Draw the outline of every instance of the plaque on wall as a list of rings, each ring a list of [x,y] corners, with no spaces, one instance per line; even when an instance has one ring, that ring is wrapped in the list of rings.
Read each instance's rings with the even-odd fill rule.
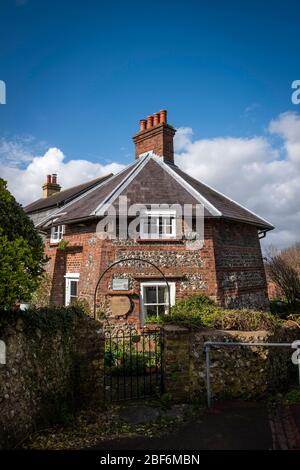
[[[129,279],[127,278],[113,278],[112,283],[112,290],[120,290],[118,291],[125,290],[129,290]]]
[[[131,307],[130,297],[126,296],[122,295],[123,296],[112,296],[110,299],[111,309],[112,315],[116,316],[120,316],[125,315],[130,311]]]

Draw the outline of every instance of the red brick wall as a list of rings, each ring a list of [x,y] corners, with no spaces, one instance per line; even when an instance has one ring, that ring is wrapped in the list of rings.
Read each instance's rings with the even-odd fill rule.
[[[195,251],[187,250],[184,242],[135,242],[131,240],[98,240],[95,231],[95,224],[67,227],[64,239],[69,242],[65,252],[50,246],[48,240],[46,244],[46,254],[51,257],[47,270],[53,278],[51,296],[51,302],[56,305],[64,305],[65,291],[65,280],[64,276],[66,272],[80,272],[79,297],[86,298],[92,310],[94,290],[100,275],[110,264],[119,259],[138,257],[154,262],[162,270],[169,281],[176,282],[176,299],[199,293],[205,293],[227,307],[244,307],[267,308],[266,282],[263,263],[256,229],[253,226],[215,221],[206,221],[204,246],[201,250]],[[102,310],[109,316],[110,323],[125,323],[139,324],[140,308],[139,304],[140,282],[161,279],[161,275],[151,265],[127,261],[110,270],[103,278],[99,286],[97,298],[97,311]],[[119,318],[110,316],[110,297],[116,294],[111,291],[111,281],[114,276],[131,278],[130,293],[133,308],[129,315]]]
[[[268,309],[269,306],[267,292],[266,276],[262,257],[260,243],[258,237],[257,230],[254,226],[233,222],[221,221],[216,226],[214,243],[215,249],[216,266],[218,286],[218,300],[222,306],[233,308],[249,308]]]

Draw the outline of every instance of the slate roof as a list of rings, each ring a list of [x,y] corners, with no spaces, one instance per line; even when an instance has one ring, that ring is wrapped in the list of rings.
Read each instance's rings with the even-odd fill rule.
[[[113,174],[107,174],[109,175],[102,176],[79,185],[68,188],[47,198],[41,198],[28,205],[24,207],[25,212],[29,214],[35,212],[55,207],[59,207],[69,202],[80,195],[84,193],[95,186],[111,177]]]
[[[212,188],[197,180],[185,173],[177,167],[174,166],[174,170],[177,174],[181,176],[192,186],[208,200],[222,213],[222,217],[230,219],[234,219],[253,224],[262,225],[267,227],[272,230],[274,226],[268,222],[231,199],[220,193]]]
[[[252,224],[263,230],[270,230],[274,228],[270,223],[245,208],[229,198],[199,181],[193,178],[178,167],[149,152],[149,153],[133,163],[116,175],[110,176],[85,193],[75,197],[72,201],[56,211],[55,210],[49,219],[38,225],[42,226],[56,218],[56,223],[70,223],[89,218],[99,218],[104,214],[107,207],[112,204],[117,208],[120,195],[127,196],[128,205],[135,204],[142,204],[146,205],[155,204],[196,204],[200,202],[204,205],[204,211],[205,217],[218,217]]]

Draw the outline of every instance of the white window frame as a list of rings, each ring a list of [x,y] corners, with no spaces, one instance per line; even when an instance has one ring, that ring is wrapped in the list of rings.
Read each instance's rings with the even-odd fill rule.
[[[140,239],[148,239],[163,240],[176,239],[176,210],[149,210],[147,211],[143,211],[141,215],[140,228]],[[144,223],[145,219],[153,218],[157,218],[156,223],[156,229],[157,229],[156,233],[149,233],[144,227],[149,225]],[[164,225],[171,227],[171,233],[165,233],[159,234],[160,223],[160,218],[162,218],[166,221],[170,220],[171,216],[172,218],[171,223]]]
[[[78,291],[78,284],[80,276],[80,273],[72,273],[68,272],[70,273],[66,273],[65,278],[65,306],[66,306],[70,305],[71,301],[71,281],[73,281],[77,282],[77,293]]]
[[[63,238],[65,231],[65,226],[63,225],[56,225],[51,227],[50,243],[52,244],[56,244],[63,239]]]
[[[149,287],[158,286],[163,286],[167,287],[167,286],[166,282],[162,281],[151,281],[147,282],[142,282],[140,285],[140,294],[141,316],[141,323],[143,327],[144,325],[146,320],[145,303],[145,288]],[[168,282],[170,290],[170,303],[171,307],[175,305],[176,295],[176,283],[174,282]],[[169,312],[165,312],[166,316]]]

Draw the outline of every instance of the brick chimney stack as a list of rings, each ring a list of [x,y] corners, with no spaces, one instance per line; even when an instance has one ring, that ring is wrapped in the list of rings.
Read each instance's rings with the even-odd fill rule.
[[[53,175],[47,175],[47,177],[46,181],[42,187],[43,191],[43,198],[46,198],[50,196],[59,192],[60,192],[61,188],[61,187],[57,182],[57,175],[55,174],[51,174]]]
[[[136,147],[136,160],[142,154],[149,151],[152,151],[156,154],[164,158],[164,160],[170,163],[174,163],[174,155],[173,140],[176,130],[171,125],[167,124],[167,110],[162,110],[153,114],[145,119],[140,120],[140,130],[132,137]]]

